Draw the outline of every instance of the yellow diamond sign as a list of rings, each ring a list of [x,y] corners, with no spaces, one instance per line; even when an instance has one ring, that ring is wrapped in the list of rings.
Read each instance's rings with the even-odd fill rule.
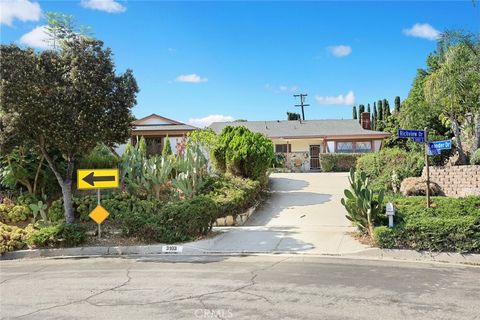
[[[88,216],[98,224],[100,224],[109,216],[109,212],[102,206],[99,204]]]

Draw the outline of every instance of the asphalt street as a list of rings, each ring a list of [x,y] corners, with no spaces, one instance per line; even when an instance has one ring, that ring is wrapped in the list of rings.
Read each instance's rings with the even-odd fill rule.
[[[2,319],[261,319],[433,319],[480,319],[480,267],[442,264],[359,260],[313,256],[286,255],[234,256],[158,256],[111,258],[73,258],[0,261],[0,311]]]

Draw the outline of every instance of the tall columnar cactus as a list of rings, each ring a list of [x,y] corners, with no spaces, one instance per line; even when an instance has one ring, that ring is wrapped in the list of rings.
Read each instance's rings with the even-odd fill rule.
[[[342,205],[346,208],[347,212],[346,218],[353,222],[362,232],[367,232],[371,238],[373,235],[374,222],[379,214],[382,212],[382,206],[384,195],[384,190],[380,191],[377,197],[375,197],[374,192],[369,189],[369,180],[364,172],[357,172],[352,168],[350,172],[349,180],[350,184],[350,190],[346,189],[344,192],[346,198],[342,198],[341,201]]]

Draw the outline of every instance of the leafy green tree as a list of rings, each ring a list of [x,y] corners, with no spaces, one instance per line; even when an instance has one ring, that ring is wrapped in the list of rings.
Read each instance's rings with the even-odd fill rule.
[[[301,118],[300,119],[300,115],[299,113],[287,112],[287,120],[300,120]]]
[[[437,105],[431,105],[426,101],[425,94],[425,82],[431,69],[427,70],[419,69],[415,78],[413,81],[412,86],[407,97],[403,103],[399,118],[400,126],[406,129],[415,129],[420,130],[426,127],[440,135],[447,135],[448,130],[440,120],[441,108]]]
[[[372,130],[377,130],[377,125],[378,115],[376,103],[374,101],[373,108],[372,125]]]
[[[352,119],[358,119],[357,110],[356,106],[354,104],[352,111]]]
[[[165,142],[162,149],[162,156],[166,156],[171,155],[173,154],[169,137],[168,138],[168,134],[165,139],[164,138]]]
[[[22,145],[35,145],[41,152],[54,174],[61,188],[64,202],[64,212],[67,223],[74,223],[74,214],[72,200],[72,180],[75,161],[82,155],[88,153],[100,142],[112,148],[115,144],[123,143],[129,138],[133,119],[131,109],[136,103],[137,84],[130,69],[120,76],[115,75],[115,70],[110,49],[103,48],[103,42],[80,34],[69,26],[64,27],[70,31],[59,39],[59,50],[51,50],[36,52],[32,49],[22,49],[15,45],[2,45],[0,51],[2,58],[1,72],[2,78],[0,95],[2,116],[0,120],[0,144],[7,145],[12,137]],[[53,156],[57,151],[61,153],[67,165],[64,170],[58,167]]]
[[[371,113],[370,103],[368,103],[367,110],[368,113]]]
[[[441,115],[444,121],[449,124],[455,137],[457,148],[459,155],[459,164],[467,164],[467,158],[462,139],[461,129],[462,123],[466,122],[466,118],[468,114],[478,114],[480,111],[479,103],[480,91],[480,72],[478,56],[465,44],[459,44],[448,48],[441,61],[438,69],[431,73],[426,80],[425,85],[425,92],[427,100],[431,105],[436,104],[441,106]]]
[[[401,108],[401,104],[400,97],[398,96],[396,96],[394,102],[394,111],[395,113],[399,113]]]

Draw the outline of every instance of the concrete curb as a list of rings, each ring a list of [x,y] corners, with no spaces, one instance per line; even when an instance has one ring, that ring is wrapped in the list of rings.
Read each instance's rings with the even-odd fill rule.
[[[355,252],[343,253],[326,253],[311,251],[287,251],[235,250],[213,251],[208,249],[221,239],[222,235],[217,237],[183,244],[183,252],[179,254],[171,253],[162,253],[162,244],[135,246],[90,247],[65,248],[53,249],[41,249],[23,250],[7,252],[0,257],[0,260],[9,260],[39,258],[64,257],[109,257],[139,255],[175,255],[196,256],[201,255],[210,256],[223,255],[227,256],[250,255],[291,255],[320,256],[334,258],[360,259],[363,260],[380,260],[414,262],[447,263],[476,266],[480,266],[480,254],[441,253],[429,252],[419,252],[411,250],[387,249],[371,248]]]

